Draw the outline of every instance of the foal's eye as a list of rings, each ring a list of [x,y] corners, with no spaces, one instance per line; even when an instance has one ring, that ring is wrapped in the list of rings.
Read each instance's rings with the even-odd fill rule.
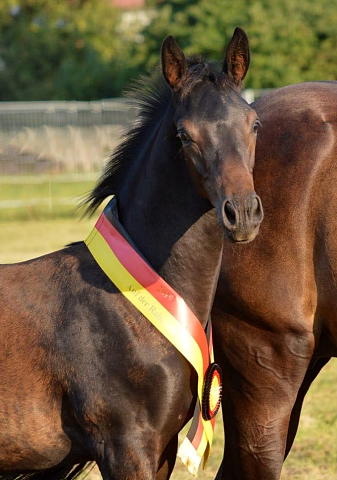
[[[186,133],[184,132],[178,132],[177,136],[181,141],[183,145],[187,145],[190,141],[190,139]]]
[[[253,130],[256,135],[258,131],[258,129],[261,125],[260,121],[257,120],[254,125]]]

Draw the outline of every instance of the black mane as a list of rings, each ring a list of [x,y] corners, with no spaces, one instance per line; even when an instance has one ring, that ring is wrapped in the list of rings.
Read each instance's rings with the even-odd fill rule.
[[[172,91],[166,82],[162,74],[157,70],[152,76],[140,78],[127,93],[133,104],[138,110],[138,116],[133,125],[124,136],[122,142],[112,153],[99,181],[84,203],[87,205],[85,213],[91,215],[108,196],[117,194],[126,173],[138,153],[140,144],[146,133],[155,125],[165,112],[172,98]],[[214,63],[209,63],[199,57],[188,60],[188,73],[180,94],[180,100],[186,100],[196,85],[200,83],[211,83],[216,85],[219,89],[225,85],[233,86],[226,75],[219,71]]]

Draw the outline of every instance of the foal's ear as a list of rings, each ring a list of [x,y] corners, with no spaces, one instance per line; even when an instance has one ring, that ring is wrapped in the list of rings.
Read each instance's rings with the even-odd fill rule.
[[[227,47],[223,67],[223,73],[227,74],[229,77],[240,90],[242,89],[242,82],[248,70],[250,61],[250,54],[248,37],[242,28],[237,27],[234,32],[233,36]]]
[[[173,36],[168,36],[164,41],[162,45],[161,52],[161,58],[162,68],[163,74],[167,82],[175,92],[181,88],[184,76],[186,75],[187,69],[187,64],[186,59],[182,51],[177,44]]]

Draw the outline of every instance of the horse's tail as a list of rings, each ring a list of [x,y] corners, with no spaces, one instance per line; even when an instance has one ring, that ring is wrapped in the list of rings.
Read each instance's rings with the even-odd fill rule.
[[[79,464],[78,465],[66,468],[64,467],[57,467],[50,469],[42,470],[37,472],[33,472],[18,474],[0,475],[0,480],[74,480],[85,471],[90,471],[94,464],[92,461],[87,463]],[[84,477],[86,476],[84,473]]]

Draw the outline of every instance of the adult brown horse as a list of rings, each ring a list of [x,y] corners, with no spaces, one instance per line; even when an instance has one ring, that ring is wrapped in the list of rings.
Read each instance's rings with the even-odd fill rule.
[[[175,462],[178,432],[191,417],[196,399],[196,375],[191,365],[116,288],[96,263],[84,243],[80,242],[60,251],[20,264],[1,266],[0,273],[0,474],[6,478],[56,479],[73,477],[87,461],[95,460],[105,480],[168,478]],[[254,192],[252,173],[258,123],[256,114],[240,96],[242,81],[248,68],[249,54],[247,36],[238,28],[228,46],[222,72],[199,60],[188,63],[172,37],[168,37],[162,47],[163,77],[155,84],[147,83],[137,95],[141,110],[138,122],[113,156],[97,186],[90,196],[89,210],[93,211],[109,194],[116,194],[121,222],[139,249],[157,271],[184,299],[204,327],[209,317],[219,274],[223,237],[221,222],[235,241],[246,241],[256,236],[263,215],[260,200]]]
[[[216,359],[222,366],[225,375],[223,405],[226,441],[224,459],[217,478],[225,480],[279,480],[283,460],[291,448],[296,433],[303,399],[311,383],[331,357],[337,356],[337,161],[337,83],[322,82],[294,85],[277,90],[256,101],[252,106],[257,112],[262,124],[258,137],[254,175],[255,184],[264,204],[265,218],[258,238],[249,245],[232,245],[229,241],[225,242],[221,275],[213,313],[213,319]]]

